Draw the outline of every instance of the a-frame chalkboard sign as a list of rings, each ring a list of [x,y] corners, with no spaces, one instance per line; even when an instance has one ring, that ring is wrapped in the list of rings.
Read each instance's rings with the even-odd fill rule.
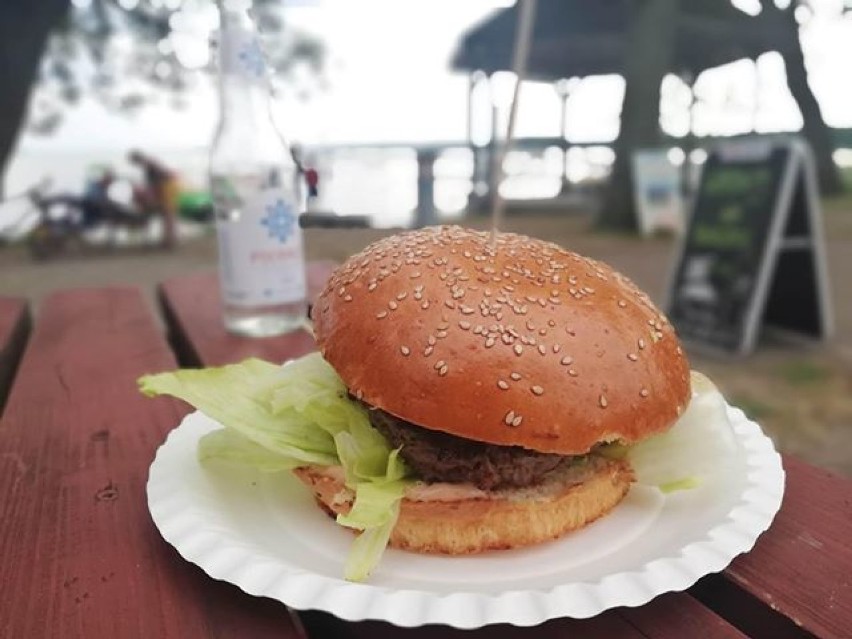
[[[709,153],[672,277],[667,307],[669,317],[683,341],[696,347],[745,355],[753,350],[761,327],[768,326],[817,339],[826,337],[833,331],[822,226],[815,168],[809,148],[797,139],[778,141],[756,139],[720,145]]]

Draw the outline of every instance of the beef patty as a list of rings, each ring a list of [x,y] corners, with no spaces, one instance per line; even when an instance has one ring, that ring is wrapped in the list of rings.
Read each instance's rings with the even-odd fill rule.
[[[484,490],[508,487],[525,487],[539,484],[545,475],[559,466],[577,461],[578,457],[536,452],[517,446],[501,446],[474,441],[444,433],[423,428],[378,409],[367,406],[371,423],[389,442],[393,448],[402,447],[400,455],[419,478],[429,482],[471,483]]]

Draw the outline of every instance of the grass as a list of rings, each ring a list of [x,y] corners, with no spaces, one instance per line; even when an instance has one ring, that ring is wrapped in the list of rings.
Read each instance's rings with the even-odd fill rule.
[[[732,398],[730,403],[735,406],[741,408],[748,417],[753,420],[758,421],[771,417],[776,414],[776,409],[767,403],[759,399],[750,396],[739,394],[735,394]]]
[[[781,378],[790,384],[795,386],[810,385],[827,380],[831,375],[831,371],[825,366],[806,360],[793,360],[781,366],[778,371]]]

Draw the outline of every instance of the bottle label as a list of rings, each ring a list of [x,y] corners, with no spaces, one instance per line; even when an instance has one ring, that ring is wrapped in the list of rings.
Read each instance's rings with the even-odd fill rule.
[[[267,188],[246,199],[238,211],[230,211],[230,219],[220,219],[217,225],[222,295],[224,304],[238,306],[270,306],[304,301],[306,297],[305,269],[301,231],[296,210],[284,191],[276,188]]]
[[[234,75],[258,84],[264,83],[267,78],[267,65],[265,55],[256,34],[244,29],[234,29],[228,32],[227,40],[221,44],[224,48],[221,57],[222,72],[229,75]]]

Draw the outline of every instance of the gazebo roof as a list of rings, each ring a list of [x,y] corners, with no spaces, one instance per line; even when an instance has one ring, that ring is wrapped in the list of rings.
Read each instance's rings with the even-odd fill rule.
[[[632,0],[538,0],[531,48],[527,66],[527,77],[532,80],[551,81],[569,77],[618,73],[622,71],[626,52]],[[726,0],[688,0],[681,2],[671,72],[689,72],[695,75],[704,70],[744,58],[754,58],[771,49],[772,34],[767,32],[765,23],[736,9]],[[489,17],[464,34],[452,61],[453,68],[459,70],[492,72],[510,69],[518,11],[517,4]]]

